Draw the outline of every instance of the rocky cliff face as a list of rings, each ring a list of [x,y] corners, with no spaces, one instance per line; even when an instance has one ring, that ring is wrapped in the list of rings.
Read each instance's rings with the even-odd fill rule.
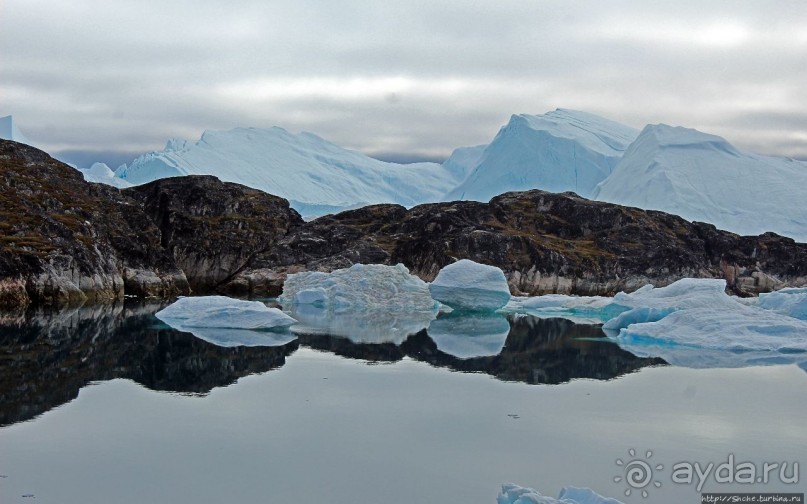
[[[108,300],[121,298],[125,292],[136,295],[169,296],[188,292],[188,285],[183,273],[161,247],[159,230],[138,207],[136,202],[127,198],[114,188],[85,182],[79,172],[32,147],[8,141],[0,141],[0,288],[0,306],[11,307],[32,303],[40,305],[61,305],[80,304],[88,300]]]
[[[753,295],[787,286],[807,285],[807,245],[772,234],[744,238],[703,223],[691,223],[673,215],[587,200],[572,193],[556,194],[536,190],[503,194],[486,203],[457,202],[422,205],[408,210],[396,205],[378,205],[323,217],[290,232],[269,253],[257,255],[251,265],[255,269],[282,274],[300,269],[331,270],[357,262],[402,263],[428,282],[434,278],[441,267],[463,257],[502,268],[513,293],[536,295],[550,293],[590,295],[610,295],[622,290],[630,291],[648,283],[662,286],[684,277],[726,278],[731,291],[740,295]]]
[[[425,280],[431,281],[442,267],[462,257],[502,268],[514,294],[612,294],[651,283],[662,286],[684,277],[726,278],[730,291],[744,296],[786,287],[807,285],[807,246],[770,233],[754,237],[741,237],[702,223],[691,223],[673,215],[583,199],[572,193],[555,194],[536,190],[503,194],[486,203],[456,202],[421,205],[408,210],[398,205],[376,205],[304,222],[284,199],[207,176],[164,179],[126,190],[86,183],[78,172],[29,146],[2,141],[0,151],[0,306],[79,304],[87,300],[115,299],[125,295],[169,297],[190,292],[264,296],[279,295],[286,274],[303,270],[329,271],[356,263],[404,264]]]
[[[287,200],[241,185],[221,182],[213,176],[195,176],[164,179],[126,190],[125,194],[137,200],[146,214],[159,228],[161,237],[160,244],[172,257],[186,275],[194,292],[220,291],[236,295],[264,294],[273,288],[251,276],[238,276],[258,254],[267,252],[292,229],[304,224],[298,212],[290,208]]]

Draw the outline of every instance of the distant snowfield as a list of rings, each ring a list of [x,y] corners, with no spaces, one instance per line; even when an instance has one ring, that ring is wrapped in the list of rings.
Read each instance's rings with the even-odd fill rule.
[[[659,124],[646,126],[642,131],[585,112],[559,109],[542,115],[514,115],[489,144],[458,148],[444,164],[430,163],[399,164],[380,161],[340,147],[310,133],[293,134],[281,128],[238,128],[227,131],[206,131],[197,143],[171,138],[163,151],[148,153],[112,172],[102,163],[81,171],[87,180],[125,187],[168,177],[190,175],[213,175],[225,181],[240,183],[287,199],[307,219],[375,203],[395,203],[409,207],[423,203],[458,200],[486,201],[503,192],[539,189],[555,192],[573,191],[586,198],[672,213],[693,221],[702,221],[739,234],[756,235],[769,231],[807,243],[807,162],[745,153],[737,149],[722,138],[690,129]],[[0,137],[29,143],[9,117],[0,118]]]

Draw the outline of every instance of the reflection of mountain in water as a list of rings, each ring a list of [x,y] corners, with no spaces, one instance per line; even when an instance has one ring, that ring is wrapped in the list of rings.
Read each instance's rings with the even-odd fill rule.
[[[59,312],[31,314],[18,317],[0,317],[0,426],[26,420],[77,397],[79,390],[90,382],[124,378],[133,380],[151,389],[188,393],[207,393],[213,388],[231,384],[241,377],[283,366],[286,357],[298,348],[296,341],[281,347],[247,347],[223,348],[207,343],[188,334],[163,328],[152,315],[161,306],[124,306],[102,305]]]
[[[638,358],[604,339],[598,326],[582,326],[560,319],[544,320],[521,316],[510,319],[511,328],[499,355],[459,358],[445,352],[460,349],[459,356],[480,355],[478,344],[462,350],[461,332],[475,330],[488,339],[489,327],[498,328],[495,320],[457,322],[455,329],[448,329],[449,317],[438,324],[438,341],[449,333],[453,344],[441,347],[423,330],[405,339],[401,344],[352,342],[349,338],[314,334],[301,334],[297,340],[280,347],[220,347],[161,325],[152,315],[160,306],[128,305],[124,306],[100,306],[53,313],[39,313],[16,317],[0,317],[0,426],[27,420],[75,398],[82,387],[93,381],[128,378],[154,390],[204,394],[216,387],[231,385],[240,377],[277,368],[301,345],[347,357],[374,362],[396,361],[406,357],[465,372],[483,372],[504,380],[531,383],[561,383],[576,378],[609,379],[645,366],[663,363],[660,359]],[[482,338],[482,349],[501,347],[499,339],[494,346]]]

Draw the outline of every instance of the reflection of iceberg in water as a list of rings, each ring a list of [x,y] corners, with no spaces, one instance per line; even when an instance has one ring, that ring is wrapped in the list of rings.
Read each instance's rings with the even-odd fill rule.
[[[325,334],[344,337],[356,343],[391,343],[399,345],[410,335],[417,333],[427,328],[436,315],[436,310],[404,312],[393,312],[376,309],[362,309],[358,308],[338,311],[330,310],[320,306],[308,304],[292,305],[289,314],[299,322],[290,329],[296,334]]]
[[[454,312],[443,315],[432,321],[428,328],[428,334],[441,352],[463,359],[478,357],[485,357],[498,355],[502,351],[510,331],[510,323],[502,316],[495,313],[463,313]]]
[[[236,347],[240,346],[251,347],[275,347],[285,345],[295,340],[296,336],[288,332],[280,332],[265,330],[239,329],[225,328],[201,327],[189,327],[182,326],[173,328],[181,331],[191,333],[196,337],[207,342],[220,347]]]

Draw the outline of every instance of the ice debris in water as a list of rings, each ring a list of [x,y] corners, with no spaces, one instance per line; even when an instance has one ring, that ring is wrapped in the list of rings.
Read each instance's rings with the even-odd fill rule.
[[[478,311],[494,311],[506,305],[511,298],[508,284],[503,272],[498,267],[480,264],[470,260],[463,259],[442,268],[435,279],[428,287],[432,297],[438,301],[456,309]]]
[[[438,306],[431,297],[426,283],[416,276],[410,274],[408,269],[402,263],[392,266],[369,264],[354,264],[349,268],[336,270],[330,273],[318,272],[302,272],[289,275],[286,279],[280,301],[285,307],[296,304],[310,304],[330,309],[337,312],[359,309],[380,309],[396,312],[403,312],[434,309]]]
[[[355,264],[349,268],[336,270],[330,273],[318,272],[305,272],[289,275],[285,283],[280,302],[300,323],[292,329],[298,333],[322,333],[346,337],[357,343],[402,343],[407,336],[427,328],[438,312],[439,303],[431,298],[427,284],[412,274],[401,263],[395,266]]]
[[[531,488],[522,487],[512,484],[503,484],[501,493],[497,496],[497,504],[623,504],[622,502],[614,499],[601,496],[589,488],[565,487],[561,490],[559,497],[557,499],[543,495]]]
[[[660,357],[671,364],[689,367],[734,367],[771,364],[805,364],[807,358],[807,289],[788,289],[761,295],[758,300],[746,301],[725,294],[726,282],[721,279],[682,279],[666,287],[658,288],[648,285],[632,293],[619,293],[609,302],[603,302],[603,298],[554,297],[542,302],[539,298],[515,299],[508,305],[507,310],[531,313],[530,306],[539,306],[542,313],[556,313],[560,316],[575,315],[575,309],[581,308],[591,315],[598,313],[605,322],[602,329],[623,348],[639,356]]]
[[[219,346],[279,346],[291,341],[296,338],[288,333],[278,335],[297,321],[277,308],[270,308],[260,302],[235,299],[223,296],[202,296],[200,297],[180,297],[177,301],[155,314],[156,317],[175,329],[191,333],[200,338]]]
[[[510,301],[501,311],[511,313],[523,313],[539,318],[564,318],[579,324],[600,324],[612,318],[625,310],[625,307],[615,305],[611,297],[595,296],[590,297],[553,294],[531,297],[512,297]]]

